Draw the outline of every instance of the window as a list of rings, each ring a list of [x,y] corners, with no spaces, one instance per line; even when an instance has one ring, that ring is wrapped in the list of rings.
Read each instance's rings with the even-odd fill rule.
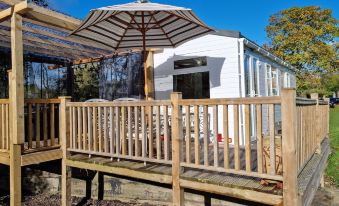
[[[291,77],[289,73],[287,72],[285,72],[284,75],[284,87],[286,88],[290,88],[291,86]]]
[[[278,69],[276,68],[272,68],[272,95],[274,96],[279,95],[279,82]]]
[[[252,96],[257,95],[259,94],[259,90],[258,77],[258,60],[254,58],[253,58],[251,70],[252,76]]]
[[[251,92],[251,88],[250,84],[251,86],[250,75],[250,57],[247,55],[245,55],[244,64],[245,86],[245,90],[246,96],[250,96]]]
[[[267,96],[271,96],[272,94],[272,80],[271,65],[266,64],[266,94]]]
[[[194,73],[178,75],[174,75],[173,78],[173,90],[176,92],[182,92],[182,97],[185,99],[197,99],[210,98],[210,93],[209,76],[209,72],[202,72],[200,73]]]
[[[183,69],[190,68],[194,67],[207,66],[207,57],[196,57],[198,58],[193,58],[180,60],[174,61],[174,69]]]

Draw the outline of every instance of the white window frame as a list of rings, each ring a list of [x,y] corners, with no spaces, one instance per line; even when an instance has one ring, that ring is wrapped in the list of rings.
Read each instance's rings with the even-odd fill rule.
[[[266,96],[272,96],[273,92],[272,81],[272,66],[269,64],[265,63],[265,86]]]

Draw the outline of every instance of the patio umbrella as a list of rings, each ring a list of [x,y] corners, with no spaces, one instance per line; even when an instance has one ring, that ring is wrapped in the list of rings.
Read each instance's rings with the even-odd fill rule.
[[[146,50],[149,48],[172,48],[184,43],[194,38],[205,35],[213,30],[203,23],[190,9],[168,5],[152,3],[146,0],[139,0],[137,2],[111,6],[91,10],[89,14],[79,27],[74,31],[71,34],[97,42],[113,48],[116,50],[132,49],[133,48],[142,49],[144,53],[144,64],[146,60]],[[145,78],[145,88],[146,100],[148,96],[147,80],[147,70],[144,66]]]

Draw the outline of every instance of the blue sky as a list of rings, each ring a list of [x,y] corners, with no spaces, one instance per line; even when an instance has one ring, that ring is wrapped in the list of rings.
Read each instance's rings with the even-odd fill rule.
[[[269,16],[281,10],[295,6],[299,6],[316,5],[322,8],[331,8],[335,17],[339,19],[339,0],[240,0],[236,1],[232,0],[150,0],[153,2],[181,6],[190,8],[206,23],[213,28],[235,30],[239,30],[245,36],[259,44],[267,42],[265,30]],[[76,17],[82,19],[86,16],[90,9],[106,6],[131,2],[132,0],[48,0],[53,8]]]

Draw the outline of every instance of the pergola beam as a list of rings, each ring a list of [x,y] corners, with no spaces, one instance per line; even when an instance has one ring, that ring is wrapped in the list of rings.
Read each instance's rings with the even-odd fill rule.
[[[77,19],[57,12],[50,10],[46,8],[40,7],[34,4],[29,3],[28,6],[31,10],[31,11],[25,13],[25,17],[31,19],[41,22],[48,23],[46,24],[52,25],[69,30],[74,30],[80,25],[81,21]]]
[[[23,1],[19,0],[0,0],[0,2],[2,2],[8,5],[12,6]]]
[[[30,8],[29,7],[27,1],[23,1],[21,2],[16,4],[11,7],[4,10],[0,12],[0,21],[3,21],[9,18],[13,13],[22,14],[32,9]]]

